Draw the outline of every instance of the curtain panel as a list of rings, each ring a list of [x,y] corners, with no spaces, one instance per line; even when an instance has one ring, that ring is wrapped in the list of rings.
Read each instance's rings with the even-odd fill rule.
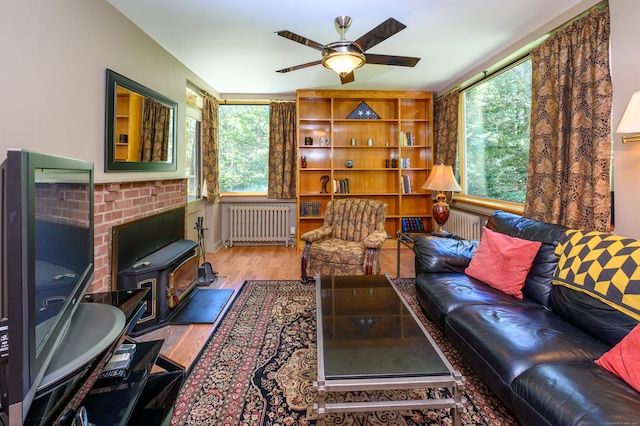
[[[202,118],[202,160],[204,185],[203,190],[203,195],[207,198],[208,202],[214,202],[220,199],[218,157],[219,153],[218,138],[218,107],[219,103],[217,99],[210,95],[206,95],[204,99]]]
[[[291,199],[296,198],[297,177],[296,172],[296,102],[270,102],[269,166],[268,187],[268,198],[277,199]]]
[[[455,173],[458,141],[458,119],[459,97],[459,91],[455,90],[436,99],[434,103],[434,165],[440,164],[451,165]]]
[[[526,217],[579,229],[609,231],[611,206],[610,191],[611,133],[611,115],[612,89],[609,64],[609,6],[602,9],[594,9],[585,17],[576,21],[559,31],[531,53],[532,63],[532,91],[531,140],[529,157],[528,180],[524,213]]]
[[[163,162],[168,160],[169,142],[169,132],[171,131],[170,120],[170,108],[154,100],[147,98],[144,103],[141,136],[141,142],[139,156],[139,160],[143,162]]]

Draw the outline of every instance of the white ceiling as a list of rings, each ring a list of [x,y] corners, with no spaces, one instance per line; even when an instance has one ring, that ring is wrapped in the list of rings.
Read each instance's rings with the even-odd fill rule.
[[[292,94],[297,89],[333,89],[440,90],[486,60],[578,4],[581,0],[323,0],[316,1],[302,0],[107,0],[115,7],[221,94]],[[342,86],[337,74],[319,65],[282,74],[276,70],[321,59],[319,51],[276,35],[275,31],[288,30],[322,44],[340,40],[333,21],[339,15],[351,15],[353,22],[345,38],[355,40],[391,16],[408,27],[372,48],[369,53],[420,57],[421,61],[413,68],[369,64],[355,71],[355,82]]]

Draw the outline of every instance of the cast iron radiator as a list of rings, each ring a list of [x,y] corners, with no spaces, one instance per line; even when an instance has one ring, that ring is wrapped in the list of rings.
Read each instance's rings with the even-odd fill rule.
[[[459,210],[451,209],[449,218],[445,226],[446,230],[468,240],[480,240],[481,235],[482,221],[480,217],[474,214],[464,212]]]
[[[229,208],[229,233],[228,246],[231,247],[235,244],[240,243],[248,245],[251,244],[264,245],[281,243],[288,247],[289,243],[293,244],[290,233],[290,210],[289,206],[272,205],[231,205]]]

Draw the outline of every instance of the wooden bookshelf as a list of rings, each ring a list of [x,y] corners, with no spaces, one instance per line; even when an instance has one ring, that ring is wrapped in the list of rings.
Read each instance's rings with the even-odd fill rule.
[[[346,197],[377,199],[388,204],[385,228],[390,237],[395,238],[396,232],[402,229],[402,218],[415,217],[422,219],[424,229],[433,230],[431,192],[420,188],[426,180],[432,166],[433,150],[433,101],[431,92],[413,91],[383,91],[297,90],[298,142],[298,184],[297,199],[298,209],[297,232],[299,236],[322,225],[327,202],[335,198]],[[364,102],[379,117],[375,119],[362,119],[346,118]],[[348,192],[335,192],[334,182],[348,188]],[[327,192],[323,192],[322,180],[328,178]],[[405,182],[410,182],[411,192],[406,191],[406,185],[402,185],[403,177]],[[302,167],[301,156],[306,158],[306,167]],[[411,134],[411,142],[407,142],[406,134]],[[355,145],[351,142],[354,137]]]

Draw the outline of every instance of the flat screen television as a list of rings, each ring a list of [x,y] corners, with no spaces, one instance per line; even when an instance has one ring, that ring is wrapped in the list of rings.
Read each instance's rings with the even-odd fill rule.
[[[12,425],[22,424],[34,398],[45,380],[48,387],[72,371],[56,371],[57,377],[51,377],[48,369],[70,325],[88,287],[93,280],[94,264],[94,216],[93,212],[94,174],[93,163],[18,149],[10,149],[0,169],[2,184],[1,214],[2,230],[1,246],[0,327],[0,380],[2,417]]]

